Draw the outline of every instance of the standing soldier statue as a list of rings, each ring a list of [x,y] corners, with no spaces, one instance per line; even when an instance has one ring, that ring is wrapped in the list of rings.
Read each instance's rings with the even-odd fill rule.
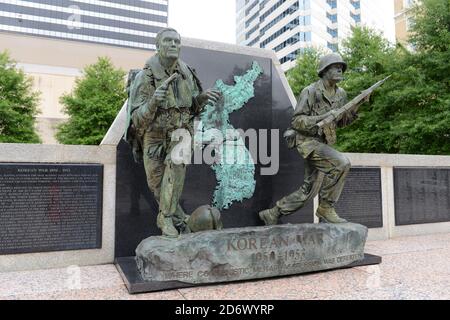
[[[221,95],[218,91],[210,90],[202,92],[201,84],[193,69],[179,59],[181,37],[175,29],[166,28],[157,33],[156,42],[157,53],[146,62],[144,69],[137,74],[130,88],[128,106],[128,124],[125,138],[132,146],[135,159],[143,159],[148,185],[159,205],[157,224],[164,236],[175,237],[184,232],[189,232],[187,225],[188,217],[178,203],[183,190],[186,168],[185,162],[180,164],[171,157],[171,152],[178,141],[172,141],[172,133],[178,129],[187,129],[193,136],[193,120],[208,102],[217,102]]]
[[[345,91],[336,84],[343,79],[343,74],[348,67],[339,54],[329,54],[320,59],[318,74],[321,79],[307,87],[301,93],[292,120],[290,129],[286,131],[285,136],[290,148],[296,148],[305,161],[304,183],[298,190],[276,202],[276,207],[259,212],[260,218],[268,225],[277,224],[280,216],[291,214],[303,207],[307,201],[319,194],[319,206],[316,212],[316,216],[328,223],[343,223],[348,221],[339,217],[335,210],[335,205],[341,194],[346,176],[351,166],[349,159],[331,147],[336,141],[336,127],[346,126],[355,120],[357,110],[361,103],[368,100],[372,92],[387,79],[382,80],[363,92],[347,104],[347,96]]]

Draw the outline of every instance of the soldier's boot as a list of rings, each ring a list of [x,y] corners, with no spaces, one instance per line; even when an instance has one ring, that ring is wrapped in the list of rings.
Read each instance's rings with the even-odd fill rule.
[[[181,234],[186,234],[191,233],[191,231],[188,225],[188,223],[190,216],[186,214],[180,205],[178,203],[178,205],[173,217],[173,222],[175,227],[179,232]]]
[[[175,222],[175,226],[178,231],[179,229],[179,233],[182,234],[187,234],[191,233],[191,231],[188,225],[188,222],[190,217],[189,215],[185,215],[185,217],[183,221],[179,222]]]
[[[192,233],[192,232],[187,224],[183,223],[185,224],[183,224],[179,227],[180,233],[181,234],[187,234]]]
[[[259,212],[259,216],[261,220],[263,220],[266,225],[274,225],[278,224],[278,220],[281,214],[278,207],[276,205],[275,207],[261,211]]]
[[[349,221],[339,217],[333,207],[321,207],[320,204],[316,212],[316,216],[320,219],[326,222],[331,223],[345,223]]]
[[[168,216],[165,216],[161,211],[158,215],[157,220],[157,225],[158,227],[161,231],[163,236],[174,238],[178,237],[179,234],[173,223],[172,217]]]

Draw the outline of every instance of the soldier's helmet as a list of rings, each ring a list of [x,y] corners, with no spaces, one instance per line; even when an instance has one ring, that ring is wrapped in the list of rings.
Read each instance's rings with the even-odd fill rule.
[[[341,64],[343,67],[343,71],[344,73],[347,69],[347,65],[346,63],[339,54],[333,53],[332,54],[328,54],[324,56],[320,59],[318,73],[319,77],[322,77],[322,75],[326,70],[329,67],[334,64]]]
[[[196,232],[210,230],[221,230],[223,227],[222,223],[220,219],[220,211],[216,208],[212,207],[208,205],[205,205],[198,208],[191,214],[187,223],[188,227],[192,232]]]

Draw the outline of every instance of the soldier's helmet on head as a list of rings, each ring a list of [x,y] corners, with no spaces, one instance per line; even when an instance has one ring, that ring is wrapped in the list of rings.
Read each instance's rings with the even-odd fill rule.
[[[318,77],[322,77],[323,73],[327,70],[327,68],[334,64],[341,64],[343,68],[344,73],[347,69],[347,65],[346,63],[340,55],[335,53],[331,53],[324,56],[320,59],[318,73]]]

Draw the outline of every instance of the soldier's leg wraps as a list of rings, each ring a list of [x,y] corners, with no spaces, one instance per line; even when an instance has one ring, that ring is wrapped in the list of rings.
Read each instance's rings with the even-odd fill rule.
[[[351,165],[349,159],[339,152],[327,145],[321,144],[322,145],[311,154],[311,160],[316,168],[325,175],[319,192],[319,205],[326,207],[333,207],[338,200],[344,187],[345,179],[350,169]]]
[[[305,205],[307,201],[313,198],[317,195],[323,177],[315,167],[307,160],[305,160],[305,167],[304,182],[302,186],[297,190],[291,194],[277,201],[276,205],[279,209],[280,214],[285,215],[291,214],[300,209]]]
[[[174,225],[177,226],[181,226],[187,223],[188,215],[187,216],[180,204],[178,204],[173,216]]]

